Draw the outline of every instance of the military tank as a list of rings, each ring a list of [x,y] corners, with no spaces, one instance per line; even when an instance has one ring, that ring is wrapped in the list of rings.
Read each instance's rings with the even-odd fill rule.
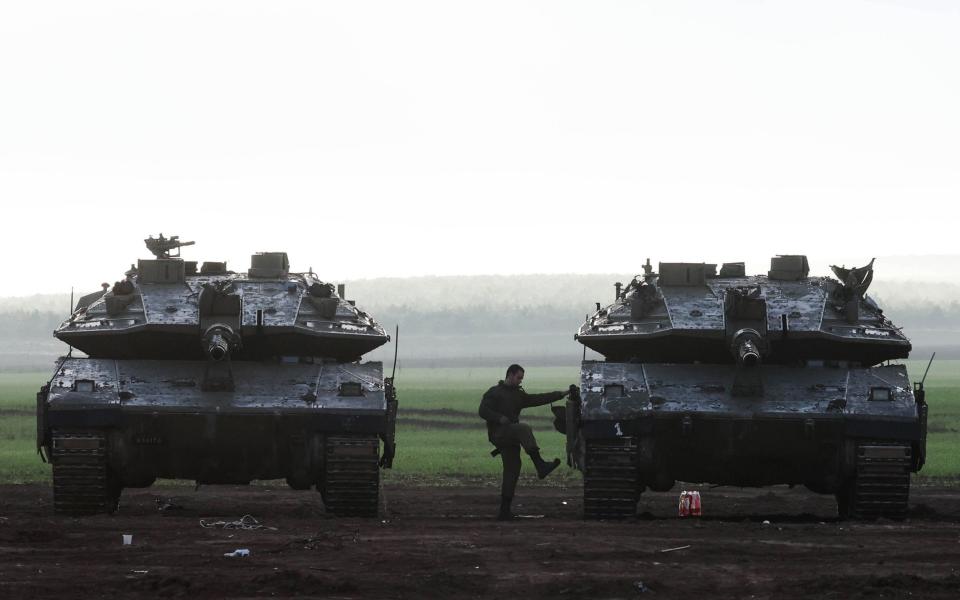
[[[679,481],[741,486],[804,485],[815,492],[835,495],[841,518],[904,517],[907,511],[911,473],[919,471],[925,462],[927,407],[922,381],[912,385],[905,366],[888,363],[908,357],[912,344],[866,292],[873,278],[873,262],[862,268],[831,267],[835,277],[811,277],[806,256],[774,256],[767,275],[747,276],[744,263],[709,264],[705,263],[660,263],[655,273],[648,258],[643,273],[624,286],[615,283],[615,302],[603,308],[600,303],[574,336],[580,343],[604,356],[606,360],[583,360],[579,390],[575,388],[565,407],[556,407],[558,429],[567,434],[568,462],[584,474],[584,516],[590,520],[633,516],[642,490],[668,491]]]
[[[321,281],[312,273],[291,273],[286,252],[256,252],[246,273],[229,271],[225,262],[198,262],[181,259],[180,248],[195,244],[161,236],[144,240],[154,257],[130,266],[123,279],[79,299],[71,315],[53,333],[72,348],[37,395],[38,453],[52,465],[54,510],[63,514],[111,513],[117,508],[122,489],[148,487],[158,478],[188,479],[200,484],[246,484],[256,480],[284,478],[294,490],[318,489],[328,511],[338,515],[374,516],[378,513],[379,469],[392,466],[397,399],[392,377],[384,378],[381,362],[360,362],[361,355],[390,341],[380,324],[345,298],[345,288]]]

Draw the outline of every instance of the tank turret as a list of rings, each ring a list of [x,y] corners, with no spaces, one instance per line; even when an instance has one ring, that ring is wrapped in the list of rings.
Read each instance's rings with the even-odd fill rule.
[[[144,240],[156,258],[139,260],[137,267],[111,289],[81,306],[55,330],[55,336],[92,357],[122,359],[192,359],[229,354],[234,360],[259,359],[269,356],[323,357],[352,362],[390,339],[381,326],[370,316],[336,293],[334,286],[320,281],[311,273],[290,273],[288,256],[282,252],[260,252],[253,255],[248,272],[229,272],[224,261],[206,261],[197,273],[196,263],[168,253],[194,242],[178,242],[178,235]],[[217,323],[229,330],[214,349],[207,344],[208,331]]]
[[[858,269],[833,268],[840,280],[824,277],[810,277],[806,256],[774,256],[768,275],[746,276],[742,263],[725,263],[717,274],[716,265],[704,263],[660,263],[658,274],[645,266],[645,273],[629,283],[614,304],[601,308],[582,325],[575,339],[611,360],[651,360],[682,363],[702,362],[721,363],[761,360],[769,364],[794,364],[809,361],[846,361],[868,366],[909,356],[911,343],[865,292],[873,276],[873,261]],[[747,336],[753,348],[741,356],[741,342],[733,338]]]

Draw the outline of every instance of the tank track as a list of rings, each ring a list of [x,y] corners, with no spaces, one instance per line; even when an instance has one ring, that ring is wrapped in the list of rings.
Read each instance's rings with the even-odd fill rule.
[[[848,489],[849,498],[846,502],[846,508],[841,501],[840,515],[858,519],[871,519],[880,518],[903,519],[907,516],[909,497],[912,449],[910,444],[904,443],[864,441],[857,444],[856,453],[856,474]]]
[[[345,435],[328,437],[325,446],[325,466],[321,491],[327,511],[339,516],[374,517],[378,516],[379,492],[379,438],[374,434],[369,435]]]
[[[107,460],[107,438],[105,432],[95,431],[53,431],[51,441],[51,461],[53,465],[53,485],[54,509],[56,513],[70,515],[87,515],[116,512],[121,489],[110,476]]]
[[[589,520],[608,519],[622,519],[635,516],[639,494],[638,447],[634,438],[625,437],[605,440],[589,440],[586,444],[584,471],[584,518]]]

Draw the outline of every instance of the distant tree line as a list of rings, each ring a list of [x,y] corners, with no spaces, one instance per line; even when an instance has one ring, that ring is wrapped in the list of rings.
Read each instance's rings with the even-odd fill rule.
[[[0,340],[9,341],[21,340],[28,341],[35,341],[52,339],[52,332],[64,319],[64,314],[33,310],[32,311],[20,310],[18,311],[0,312]]]
[[[960,302],[954,301],[947,304],[939,304],[928,302],[919,302],[910,306],[894,306],[884,311],[887,316],[897,325],[903,327],[908,333],[910,328],[938,329],[948,329],[960,327]]]
[[[426,310],[409,307],[390,307],[377,312],[374,316],[384,327],[391,328],[395,324],[399,324],[402,332],[420,335],[507,333],[537,333],[557,331],[572,332],[583,322],[583,315],[578,316],[552,306],[532,307],[520,307],[512,310],[495,307],[477,306],[462,308],[444,308],[432,310]]]

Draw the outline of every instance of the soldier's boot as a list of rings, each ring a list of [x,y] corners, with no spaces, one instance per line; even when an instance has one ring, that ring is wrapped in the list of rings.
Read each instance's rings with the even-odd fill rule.
[[[535,466],[539,479],[543,479],[545,478],[560,465],[561,461],[557,458],[549,462],[545,461],[540,454],[539,449],[533,449],[529,454]]]
[[[512,520],[516,518],[511,509],[512,497],[503,496],[502,495],[500,509],[496,520],[505,521]]]

